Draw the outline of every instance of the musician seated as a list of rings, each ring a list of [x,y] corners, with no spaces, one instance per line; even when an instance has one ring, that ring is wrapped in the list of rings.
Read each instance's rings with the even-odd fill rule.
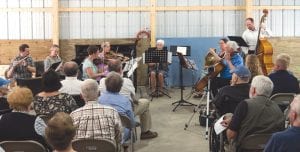
[[[152,92],[154,92],[156,90],[157,86],[157,81],[159,84],[159,90],[162,91],[164,86],[164,75],[165,73],[168,69],[168,64],[166,63],[148,63],[148,67],[150,78],[150,83],[151,81],[150,87]],[[164,46],[164,40],[157,40],[156,46],[156,50],[161,51],[165,51],[163,50]],[[160,95],[162,95],[161,93]]]
[[[226,86],[222,87],[212,101],[212,103],[216,106],[218,113],[218,114],[222,115],[226,113],[234,113],[234,111],[237,105],[242,101],[249,98],[249,94],[250,84],[248,83],[251,76],[251,74],[249,70],[244,66],[240,66],[233,70],[233,72],[231,81],[231,85]]]
[[[97,58],[98,58],[99,54],[99,48],[97,46],[93,45],[92,45],[87,48],[88,56],[85,60],[84,60],[82,64],[83,64],[82,69],[82,79],[84,80],[89,78],[91,79],[95,79],[95,80],[100,77],[104,76],[104,73],[99,71],[98,67],[93,63],[93,60]]]
[[[239,54],[237,48],[238,50],[238,46],[236,42],[232,41],[228,41],[226,44],[226,48],[225,53],[223,58],[222,58],[214,51],[216,50],[211,48],[209,51],[209,53],[213,54],[214,57],[217,62],[221,62],[224,66],[224,67],[220,73],[220,77],[216,77],[212,79],[211,84],[211,90],[214,97],[217,93],[219,88],[223,87],[227,85],[230,85],[230,81],[232,77],[232,75],[230,71],[233,71],[236,67],[241,66],[243,66],[243,60],[241,56]]]
[[[299,83],[297,79],[292,73],[287,70],[290,63],[290,56],[287,54],[282,53],[278,55],[275,61],[273,74],[272,72],[269,76],[269,77],[272,81],[274,84],[274,88],[272,94],[272,95],[278,93],[296,93],[296,94],[300,93],[299,87]]]
[[[62,61],[59,55],[59,46],[55,44],[53,45],[52,45],[50,49],[50,52],[49,57],[48,55],[44,61],[44,70],[46,71],[50,68],[52,64],[57,63]],[[57,69],[52,69],[55,70]]]
[[[32,57],[28,56],[30,55],[30,50],[28,45],[27,44],[23,44],[19,46],[19,54],[18,56],[14,58],[9,67],[9,69],[7,72],[7,77],[16,79],[19,78],[30,78],[32,77],[32,73],[36,72],[36,71]]]

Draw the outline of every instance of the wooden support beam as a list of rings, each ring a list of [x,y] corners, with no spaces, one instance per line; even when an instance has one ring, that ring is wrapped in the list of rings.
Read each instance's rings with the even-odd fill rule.
[[[53,19],[52,26],[52,36],[53,44],[55,44],[59,45],[59,0],[52,0],[52,21]]]
[[[150,0],[150,22],[151,38],[151,47],[155,47],[156,45],[156,11],[157,13],[156,8],[156,0]]]
[[[52,10],[52,8],[2,8],[1,7],[0,12],[51,12]]]
[[[146,11],[144,12],[150,11],[150,8],[148,7],[84,7],[70,8],[63,7],[59,8],[59,11],[62,12],[129,12],[127,11],[133,12]]]
[[[245,15],[246,18],[253,17],[253,0],[246,0],[245,5],[246,6],[245,9],[245,13],[246,17]]]
[[[243,10],[246,8],[243,6],[168,6],[164,7],[156,7],[156,10],[159,11],[200,11],[198,10],[205,11],[212,11],[229,10]]]

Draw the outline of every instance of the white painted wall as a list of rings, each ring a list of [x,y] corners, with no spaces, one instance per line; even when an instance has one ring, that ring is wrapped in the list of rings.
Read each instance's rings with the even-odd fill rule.
[[[60,14],[60,39],[88,39],[111,38],[134,38],[139,31],[146,28],[150,29],[150,16],[149,12],[64,12]],[[219,37],[231,35],[241,35],[245,28],[244,21],[245,11],[161,11],[157,13],[157,23],[156,27],[157,33],[157,37]],[[27,12],[0,12],[0,39],[51,39],[52,29],[52,17],[50,13]],[[269,27],[275,36],[300,36],[300,20],[296,20],[300,17],[300,10],[275,10],[270,12],[267,21]],[[112,7],[149,6],[149,0],[60,0],[60,7]],[[157,0],[157,6],[164,6],[220,6],[245,5],[245,0]],[[0,8],[23,8],[32,7],[36,8],[51,7],[53,0],[0,0]],[[300,0],[254,0],[254,5],[300,5]],[[254,11],[254,17],[257,26],[262,13],[261,11]]]

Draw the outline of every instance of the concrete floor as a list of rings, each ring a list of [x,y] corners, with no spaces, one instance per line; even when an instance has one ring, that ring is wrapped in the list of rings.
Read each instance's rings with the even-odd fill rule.
[[[157,131],[159,135],[157,138],[146,140],[139,140],[139,136],[138,136],[138,140],[135,144],[135,151],[138,152],[209,152],[208,140],[205,140],[205,127],[199,126],[199,113],[195,114],[187,130],[184,130],[184,127],[193,113],[193,107],[189,106],[179,106],[174,113],[172,110],[174,107],[171,103],[180,100],[180,89],[169,89],[169,93],[172,98],[165,96],[153,99],[150,110],[152,115],[153,131]],[[188,101],[194,103],[198,105],[201,99],[195,99],[191,97]],[[191,88],[186,88],[184,91],[184,97],[191,92]],[[149,98],[146,93],[145,88],[142,88],[142,96]],[[201,102],[202,103],[206,103],[206,100]],[[140,136],[140,130],[137,131]]]

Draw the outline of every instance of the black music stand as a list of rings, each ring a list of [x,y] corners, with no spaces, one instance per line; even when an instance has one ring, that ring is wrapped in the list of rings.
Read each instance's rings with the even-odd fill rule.
[[[172,103],[172,105],[173,105],[177,104],[176,105],[173,109],[172,111],[175,112],[175,110],[176,110],[178,106],[196,106],[196,104],[191,103],[183,99],[183,92],[184,88],[183,83],[183,75],[182,70],[183,68],[187,68],[187,66],[184,58],[182,54],[181,53],[177,53],[178,55],[178,57],[180,61],[180,81],[181,95],[181,99],[178,101]]]
[[[148,51],[145,52],[145,63],[155,63],[156,65],[156,70],[155,68],[156,73],[156,77],[158,77],[158,68],[159,64],[166,63],[168,62],[168,51],[167,51],[165,46],[164,49],[165,50],[157,50],[155,46],[154,48],[149,48]],[[164,92],[158,88],[158,83],[156,83],[156,86],[155,91],[151,92],[150,97],[151,95],[151,101],[152,101],[154,96],[158,97],[160,92],[165,95],[171,98],[169,94],[165,92]]]
[[[235,41],[239,46],[240,47],[249,47],[249,46],[242,37],[238,36],[228,36],[229,40],[231,41]]]

